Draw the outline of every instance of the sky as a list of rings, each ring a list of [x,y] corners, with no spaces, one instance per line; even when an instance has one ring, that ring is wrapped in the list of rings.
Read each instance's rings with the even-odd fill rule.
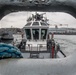
[[[29,16],[31,16],[31,14],[35,14],[35,12],[28,12],[22,11],[24,12],[19,12],[11,13],[2,18],[0,22],[0,28],[8,28],[12,27],[17,28],[23,28],[27,22],[28,21],[26,21]],[[71,15],[67,13],[61,12],[44,12],[47,13],[43,16],[46,17],[50,20],[49,21],[50,27],[55,27],[55,25],[58,25],[58,27],[66,27],[71,28],[69,27],[74,28],[76,28],[76,19]],[[63,26],[60,26],[60,24],[63,24]],[[37,12],[40,13],[45,13],[43,12]]]

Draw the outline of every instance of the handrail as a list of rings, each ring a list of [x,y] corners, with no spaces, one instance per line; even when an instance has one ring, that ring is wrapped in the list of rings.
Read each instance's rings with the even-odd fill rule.
[[[26,44],[26,48],[28,46],[29,47],[29,51],[32,51],[32,44]],[[27,52],[27,49],[26,50]]]
[[[62,52],[64,51],[59,50],[64,57],[66,57],[66,55]]]
[[[44,45],[46,48],[46,44],[41,44],[37,44],[37,51],[41,51],[41,49],[43,46]],[[46,50],[47,52],[47,49]]]

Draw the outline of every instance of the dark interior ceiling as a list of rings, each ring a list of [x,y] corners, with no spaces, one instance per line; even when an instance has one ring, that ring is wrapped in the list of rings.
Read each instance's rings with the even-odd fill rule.
[[[25,2],[25,5],[21,4],[16,3],[18,4],[15,3],[15,4],[12,3],[10,4],[6,3],[8,4],[4,3],[1,3],[0,6],[0,19],[1,19],[6,15],[12,12],[25,11],[37,11],[50,12],[65,12],[70,14],[74,17],[76,18],[76,0],[50,0],[49,4],[37,4],[31,3],[31,6],[27,4],[27,6]]]

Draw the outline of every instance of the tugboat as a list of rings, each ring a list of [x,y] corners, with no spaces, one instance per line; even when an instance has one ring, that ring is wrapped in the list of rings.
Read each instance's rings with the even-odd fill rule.
[[[53,37],[54,36],[53,33],[51,37],[49,34],[49,30],[48,32],[49,27],[48,20],[46,17],[45,19],[43,15],[46,13],[40,14],[36,12],[35,16],[33,13],[31,18],[30,16],[27,20],[27,24],[23,27],[23,30],[24,34],[22,34],[22,40],[18,47],[18,49],[19,47],[22,53],[23,51],[23,55],[26,59],[26,57],[29,58],[58,58],[59,56],[57,54],[59,50],[60,52],[60,48],[58,43],[56,42],[55,41]],[[64,56],[62,57],[65,57],[62,53],[60,53]]]

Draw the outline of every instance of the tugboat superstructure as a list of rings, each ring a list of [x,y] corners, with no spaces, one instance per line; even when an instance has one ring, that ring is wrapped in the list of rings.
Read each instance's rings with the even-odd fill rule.
[[[27,57],[30,58],[58,58],[59,56],[57,54],[60,49],[59,44],[56,42],[55,41],[53,37],[54,36],[53,33],[51,38],[48,31],[49,28],[48,19],[43,16],[45,13],[41,14],[40,14],[36,12],[36,13],[34,16],[33,13],[31,18],[30,16],[27,20],[27,24],[23,27],[24,36],[22,37],[22,41],[20,45],[19,46],[20,50],[25,53],[26,53],[25,56],[25,58],[28,52],[29,55]],[[59,53],[61,53],[63,57],[65,57],[61,52]]]
[[[48,28],[49,26],[47,22],[47,21],[48,20],[43,18],[43,14],[40,14],[36,13],[36,15],[33,15],[33,13],[31,18],[30,16],[27,20],[28,23],[27,23],[23,29],[25,29],[26,37],[28,41],[28,39],[31,40],[40,40],[44,39],[42,40],[47,39],[48,32]]]

